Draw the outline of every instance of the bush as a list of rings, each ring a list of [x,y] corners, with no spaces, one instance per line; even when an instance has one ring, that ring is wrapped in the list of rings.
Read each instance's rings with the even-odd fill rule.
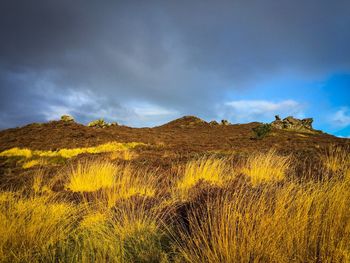
[[[259,126],[252,129],[254,133],[255,136],[253,137],[256,139],[262,139],[270,133],[272,129],[271,124],[261,124],[263,125],[259,125]]]

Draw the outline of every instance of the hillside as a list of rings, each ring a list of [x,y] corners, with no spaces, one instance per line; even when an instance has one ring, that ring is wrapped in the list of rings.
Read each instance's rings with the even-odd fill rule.
[[[160,126],[151,128],[134,128],[106,123],[100,119],[87,126],[76,123],[68,117],[63,120],[31,125],[0,131],[0,262],[169,262],[321,262],[349,262],[350,241],[348,233],[350,226],[350,173],[349,140],[335,137],[312,129],[312,119],[297,120],[290,116],[282,120],[277,116],[272,125],[259,123],[237,124],[207,122],[193,116],[186,116]]]

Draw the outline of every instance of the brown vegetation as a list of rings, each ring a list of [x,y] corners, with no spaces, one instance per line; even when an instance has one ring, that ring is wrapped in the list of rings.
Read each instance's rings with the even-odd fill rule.
[[[0,132],[0,146],[2,151],[0,177],[0,262],[229,262],[350,262],[350,153],[348,141],[323,134],[314,135],[274,130],[262,140],[251,140],[253,124],[239,125],[210,125],[196,119],[184,118],[160,127],[149,129],[136,129],[120,126],[97,129],[81,126],[73,122],[60,122],[22,128]],[[128,147],[99,146],[118,139],[122,142],[129,142]],[[56,156],[45,157],[63,152],[71,154],[60,162],[55,161]],[[24,133],[33,130],[40,131],[43,144],[39,144],[39,133]],[[47,129],[51,129],[52,137],[46,137]],[[81,137],[74,137],[78,131],[82,133]],[[92,133],[97,141],[90,139]],[[61,136],[62,141],[54,141]],[[37,153],[45,153],[39,158]]]

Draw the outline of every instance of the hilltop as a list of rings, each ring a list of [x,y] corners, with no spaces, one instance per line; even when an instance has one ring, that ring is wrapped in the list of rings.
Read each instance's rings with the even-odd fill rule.
[[[270,133],[262,140],[253,140],[254,134],[253,129],[262,124],[257,122],[244,124],[214,125],[194,116],[185,116],[163,125],[151,128],[135,128],[119,125],[115,125],[104,128],[89,127],[72,121],[53,121],[46,123],[36,123],[17,128],[0,131],[0,151],[15,147],[28,148],[39,150],[53,150],[63,148],[71,148],[93,146],[112,141],[125,142],[131,142],[135,141],[150,144],[163,144],[167,149],[171,148],[177,152],[182,152],[225,151],[230,150],[247,152],[252,151],[257,149],[264,150],[274,147],[281,150],[290,151],[310,150],[322,148],[331,144],[345,144],[349,142],[349,139],[340,138],[324,133],[313,133],[301,131],[292,131],[280,129],[273,127]]]

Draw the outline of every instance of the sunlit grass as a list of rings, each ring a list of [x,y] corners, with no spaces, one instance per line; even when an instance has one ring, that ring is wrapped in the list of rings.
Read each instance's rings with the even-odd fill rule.
[[[221,186],[228,177],[232,176],[225,173],[227,166],[226,161],[222,159],[208,158],[204,158],[197,160],[188,162],[185,168],[184,175],[180,179],[177,184],[177,188],[183,196],[191,188],[201,181],[204,181],[213,185]]]
[[[190,161],[183,166],[174,166],[172,177],[168,180],[161,180],[170,174],[148,169],[136,164],[119,161],[112,163],[108,154],[105,159],[98,158],[78,161],[55,174],[45,174],[51,170],[29,175],[34,179],[19,192],[0,191],[0,262],[182,262],[350,262],[350,171],[344,163],[345,158],[339,159],[337,165],[341,167],[333,177],[325,176],[324,180],[312,181],[294,180],[294,176],[286,177],[287,171],[292,173],[290,158],[277,155],[273,150],[266,154],[255,154],[250,156],[243,166],[228,159],[206,158]],[[57,179],[67,191],[55,190],[50,178]],[[200,198],[187,198],[191,191]],[[203,180],[205,188],[195,187]],[[245,175],[235,175],[243,171]],[[212,191],[207,195],[206,189]]]
[[[156,181],[157,177],[153,174],[148,172],[144,173],[138,172],[134,172],[129,166],[125,166],[120,168],[119,172],[117,173],[113,187],[106,189],[103,193],[104,197],[107,201],[109,207],[113,206],[118,200],[131,198],[129,197],[133,196],[138,195],[145,197],[154,197],[156,190]]]
[[[337,146],[331,146],[321,155],[321,159],[323,163],[323,164],[329,171],[336,172],[343,172],[350,168],[350,156],[349,151],[341,147]]]
[[[99,145],[95,147],[89,147],[66,149],[61,149],[57,151],[53,151],[47,150],[48,151],[38,150],[31,150],[26,148],[20,149],[22,148],[14,148],[0,152],[0,156],[11,157],[15,157],[13,156],[20,157],[29,158],[34,157],[38,158],[39,157],[60,157],[69,159],[83,153],[92,154],[105,153],[117,151],[126,151],[140,146],[144,146],[145,144],[137,142],[123,143],[114,142],[110,142],[105,144]]]
[[[48,162],[46,160],[42,159],[33,159],[35,160],[26,161],[22,166],[23,169],[27,169],[31,168],[35,166],[43,166],[48,164]]]
[[[192,210],[189,220],[190,234],[186,231],[178,243],[182,261],[187,262],[350,262],[350,200],[349,183],[342,181],[333,182],[309,183],[302,185],[288,183],[279,188],[273,184],[265,184],[260,191],[248,191],[243,187],[226,193],[215,199],[210,200],[198,208]]]
[[[253,154],[249,156],[246,163],[241,171],[246,175],[250,177],[252,184],[255,185],[265,182],[273,182],[280,181],[284,179],[287,171],[291,164],[290,157],[286,156],[281,156],[276,153],[275,150],[271,150],[266,153],[261,153]]]
[[[32,156],[32,151],[30,149],[24,148],[20,148],[16,147],[4,151],[0,153],[0,156],[9,157],[18,157],[31,158]]]
[[[103,188],[110,188],[114,185],[115,181],[115,176],[117,171],[117,167],[111,163],[105,162],[79,162],[76,167],[73,168],[69,175],[69,181],[66,188],[74,192],[93,192]]]
[[[21,198],[18,194],[10,194],[5,192],[0,194],[0,260],[7,262],[30,262],[37,255],[43,257],[50,253],[51,246],[57,242],[66,238],[70,231],[73,223],[71,216],[75,213],[75,207],[69,204],[57,202],[51,203],[48,197]]]

